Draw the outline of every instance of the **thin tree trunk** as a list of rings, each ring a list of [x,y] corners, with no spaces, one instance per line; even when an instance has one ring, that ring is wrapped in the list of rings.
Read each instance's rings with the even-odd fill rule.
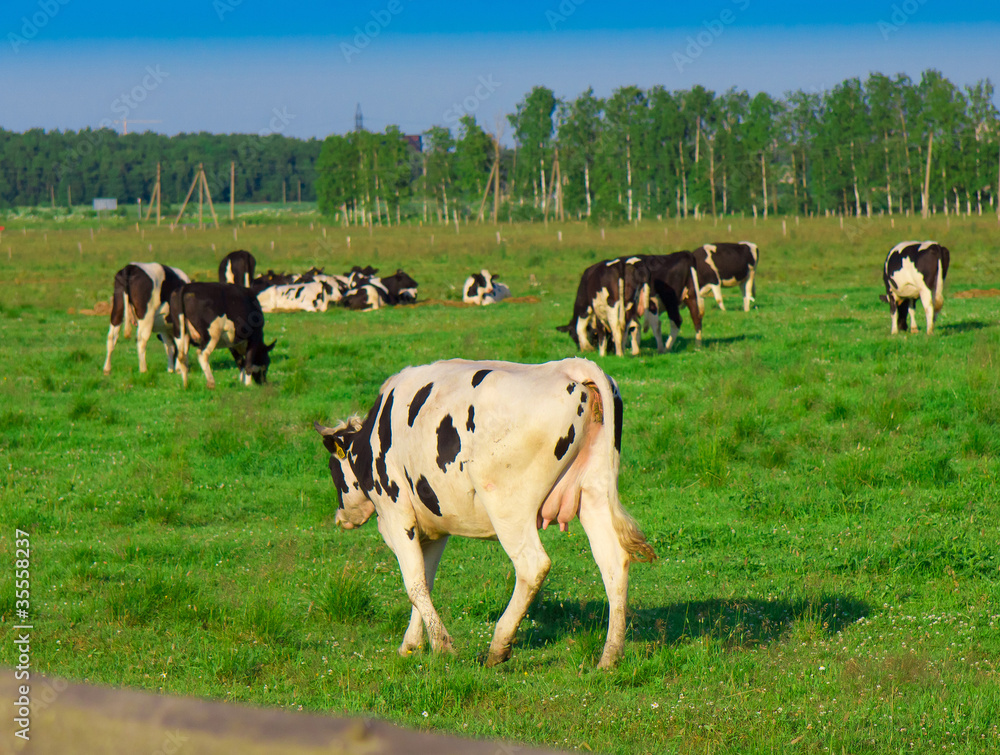
[[[764,150],[761,150],[760,156],[762,173],[763,197],[763,202],[764,218],[768,218],[768,197],[766,171],[766,164]]]
[[[851,165],[852,173],[853,189],[856,207],[856,216],[860,218],[861,212],[861,206],[858,185],[857,173],[855,163],[854,144],[853,139],[850,143]]]
[[[633,200],[632,177],[630,134],[626,134],[626,157],[627,179],[627,213],[628,221],[631,222],[633,217]]]
[[[584,175],[587,212],[587,216],[589,219],[592,215],[592,198],[590,188],[589,163],[585,163],[585,171]]]
[[[922,194],[922,217],[926,219],[930,214],[930,203],[929,190],[930,174],[932,159],[933,131],[931,131],[929,137],[924,187]]]
[[[683,139],[679,143],[680,168],[681,178],[681,187],[683,194],[683,217],[688,217],[688,198],[687,191],[686,170],[684,162],[684,158]]]
[[[713,218],[717,216],[716,205],[715,169],[714,160],[714,139],[708,141],[710,165],[710,181],[711,203]]]

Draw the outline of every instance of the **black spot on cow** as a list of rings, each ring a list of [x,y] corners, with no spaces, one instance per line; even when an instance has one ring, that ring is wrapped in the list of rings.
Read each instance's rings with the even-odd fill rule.
[[[447,465],[454,462],[461,449],[461,441],[450,414],[446,414],[437,428],[437,445],[438,453],[436,461],[442,472],[446,472]]]
[[[411,541],[414,539],[415,535],[415,527],[411,527],[406,530],[408,537]]]
[[[578,407],[577,414],[582,417],[585,412],[585,408],[586,404],[585,403],[581,403]]]
[[[437,516],[441,516],[441,512],[439,504],[438,498],[425,477],[422,474],[416,485],[416,492],[421,501],[431,512]]]
[[[369,412],[357,434],[351,444],[352,454],[349,458],[353,470],[362,490],[366,492],[372,491],[375,486],[373,471],[374,456],[372,446],[372,436],[377,418],[382,407],[383,397],[380,393],[376,403]]]
[[[392,500],[396,503],[399,493],[399,485],[389,479],[386,466],[386,455],[391,445],[391,412],[394,398],[394,394],[391,390],[385,400],[384,407],[379,419],[378,432],[380,447],[380,452],[375,464],[378,480],[376,484],[377,492],[381,493],[378,483],[381,483],[381,487]]]
[[[343,508],[343,495],[349,492],[349,486],[347,485],[345,476],[341,464],[341,460],[331,454],[329,465],[330,472],[337,491],[339,502],[338,508]]]
[[[426,385],[415,394],[409,406],[408,421],[408,426],[412,427],[419,412],[433,388],[433,382]]]
[[[619,453],[621,452],[621,444],[623,428],[623,402],[620,395],[616,391],[614,394],[614,410],[615,432],[615,446]]]
[[[575,427],[571,425],[566,435],[558,440],[555,446],[554,453],[557,459],[560,460],[564,457],[575,438]]]
[[[484,369],[476,372],[473,377],[471,383],[473,388],[477,387],[486,377],[492,370],[488,369]]]
[[[572,382],[568,384],[567,389],[567,393],[571,395],[575,389],[578,383]]]
[[[469,407],[467,420],[466,427],[469,432],[475,432],[475,425],[474,418],[475,410],[474,406],[470,405]]]
[[[414,485],[412,480],[407,471],[404,467],[404,475],[411,492],[415,492],[414,489]]]

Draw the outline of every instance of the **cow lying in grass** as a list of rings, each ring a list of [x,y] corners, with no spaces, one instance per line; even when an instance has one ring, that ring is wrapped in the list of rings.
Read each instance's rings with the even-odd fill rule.
[[[628,573],[632,560],[651,561],[656,556],[619,500],[617,487],[622,426],[622,402],[615,384],[599,367],[584,359],[570,359],[538,365],[456,359],[406,369],[384,383],[374,406],[363,420],[357,416],[332,428],[315,425],[331,455],[329,467],[340,501],[335,522],[346,529],[362,526],[376,512],[379,531],[398,559],[413,611],[399,651],[404,655],[422,646],[425,627],[434,651],[451,650],[452,641],[430,598],[438,564],[450,535],[499,540],[514,564],[516,580],[510,603],[497,622],[486,665],[507,661],[517,628],[549,570],[550,562],[537,532],[555,520],[563,530],[578,515],[602,575],[610,606],[608,635],[599,667],[612,667],[622,652],[625,634]]]

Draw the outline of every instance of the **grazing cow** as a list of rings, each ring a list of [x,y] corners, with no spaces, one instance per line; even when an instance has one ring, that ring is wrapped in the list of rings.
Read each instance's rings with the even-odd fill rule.
[[[325,312],[336,288],[323,281],[311,281],[313,282],[271,286],[264,289],[257,294],[257,298],[263,311],[268,313],[301,311],[314,312]]]
[[[647,303],[643,282],[643,271],[635,266],[638,256],[625,259],[619,258],[596,263],[585,270],[579,284],[570,323],[556,328],[571,335],[580,350],[585,352],[596,348],[601,356],[605,355],[609,334],[614,345],[616,355],[623,355],[623,345],[631,323],[644,314]],[[638,340],[634,337],[631,350],[633,355],[638,354]]]
[[[137,335],[137,347],[140,372],[147,372],[146,345],[152,334],[156,333],[165,346],[168,362],[168,373],[175,370],[176,346],[171,335],[172,329],[167,319],[170,294],[178,287],[190,280],[182,270],[157,263],[141,263],[133,262],[116,272],[114,279],[113,300],[107,342],[107,356],[103,369],[105,376],[111,372],[111,355],[124,322],[125,336],[129,337],[131,327],[135,324]]]
[[[219,267],[219,282],[236,284],[249,289],[255,278],[255,272],[256,260],[250,252],[243,250],[238,250],[230,253],[221,260]]]
[[[700,346],[702,339],[702,318],[704,310],[704,301],[701,296],[700,279],[697,269],[696,257],[692,252],[682,251],[666,255],[649,255],[640,257],[635,264],[649,288],[649,306],[645,311],[643,321],[646,328],[652,329],[659,353],[671,350],[677,338],[682,321],[680,313],[680,303],[687,304],[694,325],[696,342]],[[670,334],[664,346],[659,317],[662,312],[667,313],[670,324]],[[632,339],[637,337],[637,322]]]
[[[173,291],[170,300],[170,313],[173,326],[173,334],[178,346],[178,368],[181,373],[184,387],[188,384],[188,353],[191,342],[199,349],[198,360],[206,377],[208,388],[215,388],[215,381],[208,361],[212,353],[218,346],[228,347],[240,371],[239,379],[244,385],[264,383],[270,362],[270,352],[276,343],[265,345],[263,337],[264,317],[257,299],[251,291],[232,283],[187,283]]]
[[[755,292],[755,272],[759,256],[757,245],[750,242],[726,243],[705,244],[694,251],[697,262],[697,274],[702,288],[700,292],[703,296],[711,291],[721,311],[725,310],[720,288],[742,285],[744,311],[749,311]]]
[[[622,424],[622,402],[614,381],[587,359],[570,359],[538,365],[454,359],[404,370],[384,383],[375,404],[363,421],[359,416],[331,428],[315,425],[331,455],[329,467],[340,501],[335,522],[346,530],[362,525],[377,512],[379,532],[397,557],[413,611],[399,651],[402,656],[422,646],[425,626],[433,651],[451,650],[452,641],[430,598],[439,561],[450,535],[499,540],[514,564],[516,582],[510,602],[497,623],[486,663],[491,666],[509,658],[516,630],[549,570],[550,562],[537,531],[558,520],[561,530],[577,515],[586,533],[607,591],[610,608],[608,636],[599,665],[604,669],[615,664],[623,649],[629,563],[634,560],[652,561],[655,554],[619,500],[617,485]]]
[[[396,274],[381,279],[381,282],[387,291],[390,303],[394,304],[403,303],[412,303],[416,302],[418,285],[416,281],[401,269],[397,269]]]
[[[918,332],[915,311],[917,298],[921,301],[926,317],[926,331],[929,336],[933,333],[933,325],[944,303],[943,289],[950,262],[950,253],[947,248],[933,241],[907,241],[896,245],[888,254],[883,269],[883,277],[886,293],[879,298],[890,305],[891,334],[896,334],[900,328],[905,328],[908,313],[911,333]]]

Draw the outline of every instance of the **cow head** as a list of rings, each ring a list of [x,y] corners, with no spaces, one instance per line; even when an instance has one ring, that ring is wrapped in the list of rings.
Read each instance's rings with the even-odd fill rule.
[[[262,341],[255,347],[248,348],[242,363],[237,358],[237,365],[240,369],[240,380],[245,385],[250,385],[251,381],[259,385],[266,382],[266,374],[270,364],[270,353],[276,345],[276,340],[269,345],[265,345]]]
[[[361,417],[353,417],[333,428],[326,427],[314,422],[314,428],[322,436],[324,445],[331,454],[329,465],[330,472],[338,494],[339,504],[335,520],[337,525],[345,529],[352,529],[364,525],[375,511],[375,507],[361,488],[351,463],[351,446],[362,424]]]

